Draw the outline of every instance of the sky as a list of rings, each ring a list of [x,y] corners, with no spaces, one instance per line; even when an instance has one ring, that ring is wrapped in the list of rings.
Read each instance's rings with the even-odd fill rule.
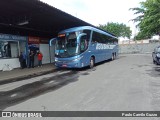
[[[59,9],[76,17],[84,21],[96,26],[101,25],[107,24],[107,22],[114,22],[123,23],[130,27],[131,27],[132,32],[132,36],[138,32],[136,28],[135,27],[135,23],[134,23],[131,21],[130,20],[136,17],[133,11],[129,10],[131,8],[138,7],[141,5],[138,3],[146,0],[143,0],[104,0],[41,0],[41,1],[46,3]]]

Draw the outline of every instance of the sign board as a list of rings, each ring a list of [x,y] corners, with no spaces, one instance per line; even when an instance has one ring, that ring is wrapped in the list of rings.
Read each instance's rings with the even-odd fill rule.
[[[27,37],[23,36],[14,35],[8,34],[4,34],[0,33],[0,40],[13,40],[18,41],[16,40],[21,41],[27,41]]]

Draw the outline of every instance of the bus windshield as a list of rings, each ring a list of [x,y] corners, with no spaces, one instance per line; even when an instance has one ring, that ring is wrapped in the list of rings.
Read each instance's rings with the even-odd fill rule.
[[[58,36],[58,40],[56,42],[55,53],[56,57],[65,58],[74,56],[78,54],[79,54],[79,49],[77,41],[77,36],[78,36],[77,32],[71,32],[73,33],[61,34]]]

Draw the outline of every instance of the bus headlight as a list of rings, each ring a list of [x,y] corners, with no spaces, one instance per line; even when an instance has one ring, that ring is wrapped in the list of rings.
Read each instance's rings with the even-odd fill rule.
[[[58,62],[58,60],[59,59],[55,58],[55,62]]]
[[[160,53],[157,53],[157,57],[160,58]]]
[[[75,59],[72,61],[77,61],[81,59],[82,58],[84,57],[82,56],[80,57]]]

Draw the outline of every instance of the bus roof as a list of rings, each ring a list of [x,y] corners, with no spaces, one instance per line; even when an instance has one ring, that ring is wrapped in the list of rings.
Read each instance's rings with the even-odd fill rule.
[[[93,30],[93,31],[101,33],[112,37],[117,38],[116,36],[110,33],[100,29],[90,26],[81,26],[79,27],[75,27],[64,30],[59,32],[59,34],[70,32],[74,32],[75,31],[87,29],[88,30]]]

